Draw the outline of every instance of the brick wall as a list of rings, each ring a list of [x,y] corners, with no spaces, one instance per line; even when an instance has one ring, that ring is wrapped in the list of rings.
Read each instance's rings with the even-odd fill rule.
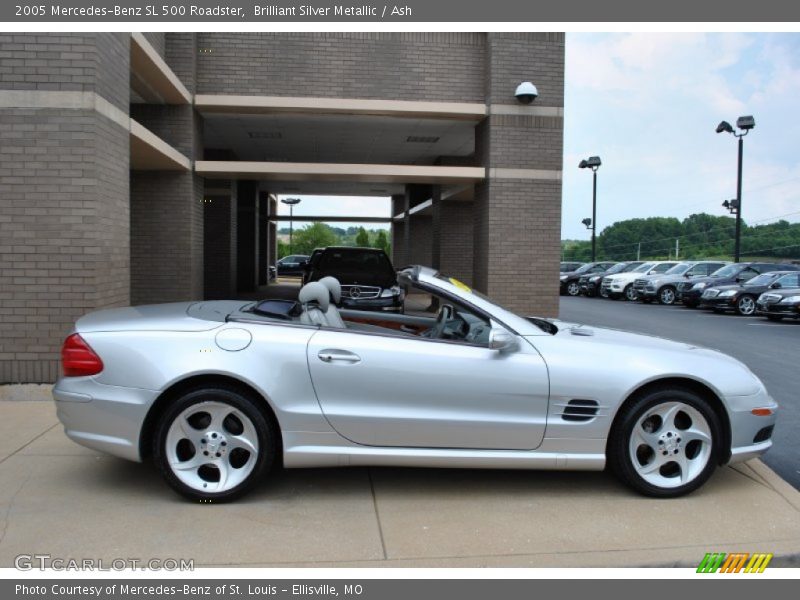
[[[236,276],[237,270],[236,251],[237,229],[237,210],[235,190],[232,195],[224,196],[207,196],[204,206],[204,266],[205,270],[204,283],[204,298],[209,299],[228,299],[236,297]]]
[[[487,61],[489,65],[487,72],[487,102],[501,104],[517,104],[513,93],[520,82],[530,81],[536,84],[540,96],[536,101],[536,106],[547,106],[562,107],[564,103],[564,58],[565,34],[548,32],[497,32],[488,34],[487,49]]]
[[[454,277],[471,286],[473,278],[473,236],[474,232],[473,213],[473,204],[468,202],[445,202],[440,205],[442,224],[438,238],[440,247],[439,270],[446,275]]]
[[[134,171],[130,177],[131,219],[131,301],[132,305],[200,299],[203,295],[203,179],[191,173],[160,171]]]
[[[470,33],[228,33],[198,33],[198,68],[197,93],[216,94],[255,94],[285,96],[311,96],[441,101],[484,102],[484,78],[485,34]]]
[[[142,32],[142,34],[149,43],[153,46],[156,51],[162,58],[165,56],[166,34],[163,32]],[[176,34],[170,34],[171,36]]]

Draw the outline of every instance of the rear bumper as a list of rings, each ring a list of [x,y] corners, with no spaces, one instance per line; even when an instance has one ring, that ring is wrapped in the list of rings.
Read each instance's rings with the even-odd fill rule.
[[[53,389],[53,393],[58,417],[62,424],[66,435],[78,444],[132,461],[141,461],[139,444],[142,427],[148,410],[158,395],[158,391],[104,385],[97,382],[91,377],[60,378]]]

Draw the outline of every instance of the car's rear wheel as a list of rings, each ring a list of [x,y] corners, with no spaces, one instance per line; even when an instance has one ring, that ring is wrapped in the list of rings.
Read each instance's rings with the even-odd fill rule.
[[[639,397],[625,406],[615,422],[608,443],[608,456],[610,467],[623,482],[644,495],[662,498],[677,497],[696,490],[706,482],[717,466],[722,436],[719,418],[703,398],[688,389],[676,388],[659,388]]]
[[[756,309],[756,305],[755,298],[749,295],[742,295],[738,300],[736,304],[736,312],[741,316],[750,316],[754,314]]]
[[[577,281],[573,281],[568,283],[567,287],[567,291],[568,295],[573,296],[578,296],[580,293],[580,287]]]
[[[239,497],[251,489],[272,464],[276,455],[277,437],[274,426],[251,398],[232,388],[219,387],[193,390],[185,394],[172,403],[160,419],[154,441],[153,456],[166,481],[179,493],[190,499],[205,502],[220,502],[229,501]]]
[[[635,301],[637,298],[637,294],[632,284],[628,284],[624,290],[624,297],[629,301]]]
[[[660,289],[658,294],[658,298],[660,303],[664,305],[673,305],[676,300],[676,290],[671,286],[665,286]]]

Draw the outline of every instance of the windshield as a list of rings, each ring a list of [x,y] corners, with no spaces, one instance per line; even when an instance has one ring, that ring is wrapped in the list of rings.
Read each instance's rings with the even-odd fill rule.
[[[360,249],[336,248],[338,249],[329,249],[323,253],[318,262],[318,269],[325,274],[351,274],[355,273],[368,274],[394,279],[394,271],[388,258],[384,252]]]
[[[752,279],[745,283],[745,285],[750,286],[758,286],[769,285],[775,278],[778,275],[774,273],[766,273],[758,276]]]
[[[632,271],[635,272],[646,272],[650,270],[654,265],[654,263],[644,263]]]
[[[667,275],[681,275],[690,269],[693,265],[692,263],[679,263],[671,268],[664,273]]]
[[[579,268],[574,272],[579,273],[584,273],[588,271],[594,267],[596,263],[587,263]]]
[[[622,262],[614,265],[606,271],[606,274],[613,274],[617,273],[624,272],[629,265],[626,263]]]
[[[721,268],[711,274],[711,277],[730,277],[735,275],[741,269],[741,265],[732,264]]]

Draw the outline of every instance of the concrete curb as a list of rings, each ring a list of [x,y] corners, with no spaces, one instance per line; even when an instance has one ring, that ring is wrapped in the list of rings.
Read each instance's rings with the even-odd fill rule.
[[[0,387],[0,402],[5,401],[52,401],[52,384],[2,384]]]

